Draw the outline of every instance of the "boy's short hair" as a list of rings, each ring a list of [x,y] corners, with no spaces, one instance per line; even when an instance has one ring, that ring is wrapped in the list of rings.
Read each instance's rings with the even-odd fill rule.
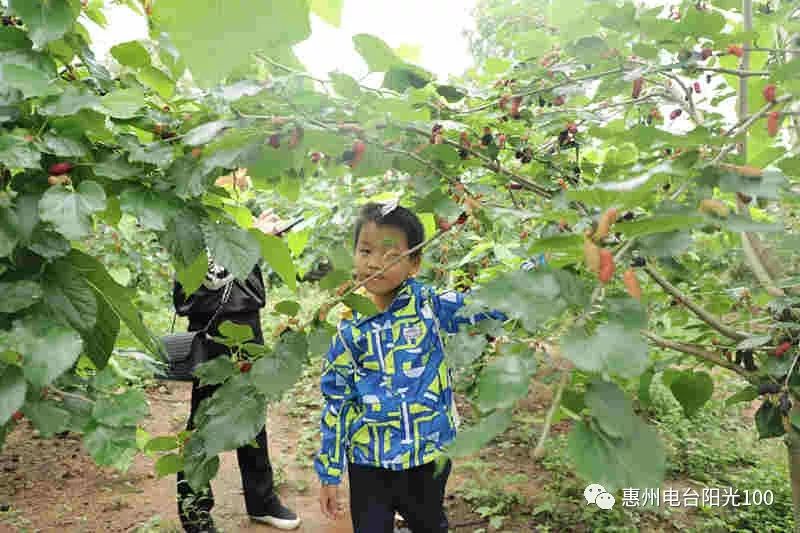
[[[357,244],[361,230],[366,223],[373,222],[378,225],[391,226],[400,229],[405,233],[409,249],[414,248],[424,241],[424,227],[417,215],[410,210],[398,205],[385,214],[385,204],[371,202],[364,205],[361,209],[355,225],[354,240],[354,249]],[[421,248],[409,255],[413,258],[421,256]]]

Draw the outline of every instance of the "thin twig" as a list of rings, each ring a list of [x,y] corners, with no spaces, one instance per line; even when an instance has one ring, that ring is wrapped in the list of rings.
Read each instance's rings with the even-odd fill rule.
[[[724,335],[735,340],[740,341],[746,339],[747,335],[737,331],[723,323],[717,318],[701,307],[692,299],[664,278],[651,264],[647,263],[643,268],[648,275],[667,292],[671,294],[688,308],[702,320],[715,329]]]
[[[553,401],[546,416],[543,429],[537,444],[531,455],[534,460],[540,459],[544,454],[544,448],[552,425],[552,421],[557,410],[558,410],[563,392],[569,382],[570,374],[568,370],[562,372]]]

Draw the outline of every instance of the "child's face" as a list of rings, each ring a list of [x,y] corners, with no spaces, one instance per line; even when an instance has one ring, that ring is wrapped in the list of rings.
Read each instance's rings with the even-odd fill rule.
[[[389,263],[408,250],[408,243],[405,233],[399,228],[368,222],[361,229],[355,249],[355,266],[358,281],[362,281],[381,270]],[[416,274],[420,263],[419,256],[415,258],[405,256],[380,276],[368,282],[365,286],[370,293],[380,296],[384,296],[389,294],[408,278]]]

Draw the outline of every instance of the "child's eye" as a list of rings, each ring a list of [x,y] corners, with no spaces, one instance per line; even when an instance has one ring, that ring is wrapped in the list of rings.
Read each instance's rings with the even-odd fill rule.
[[[367,255],[371,252],[367,249],[362,249],[358,252],[362,255]]]

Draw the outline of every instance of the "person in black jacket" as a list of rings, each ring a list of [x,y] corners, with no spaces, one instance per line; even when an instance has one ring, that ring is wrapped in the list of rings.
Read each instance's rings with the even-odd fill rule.
[[[210,259],[208,271],[201,287],[190,295],[186,295],[180,283],[175,281],[173,292],[173,300],[177,314],[189,318],[189,331],[199,331],[209,323],[220,304],[225,288],[230,284],[230,296],[209,328],[209,335],[220,336],[218,326],[227,321],[252,327],[255,336],[251,342],[264,344],[259,311],[266,303],[264,283],[259,265],[255,265],[245,281],[237,280],[222,266]],[[283,505],[274,490],[273,471],[269,460],[266,431],[263,427],[255,437],[258,448],[247,445],[236,450],[243,484],[246,510],[252,520],[286,530],[296,529],[301,523],[295,513]],[[194,491],[187,482],[183,472],[177,474],[178,512],[184,530],[190,533],[216,532],[210,512],[215,502],[210,485],[199,491]],[[192,387],[190,416],[187,425],[188,430],[194,429],[194,418],[201,401],[213,395],[219,385],[201,386],[195,377]],[[230,354],[229,349],[223,345],[208,340],[208,357],[213,358],[223,354]]]

